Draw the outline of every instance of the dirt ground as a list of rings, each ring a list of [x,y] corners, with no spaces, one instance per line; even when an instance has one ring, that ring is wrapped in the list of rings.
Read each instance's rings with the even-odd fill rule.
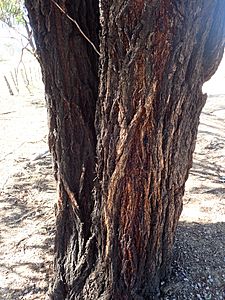
[[[0,300],[40,299],[45,299],[52,271],[54,226],[54,214],[55,186],[52,174],[51,159],[47,149],[47,120],[43,92],[32,95],[20,96],[0,96],[0,241]],[[193,166],[186,187],[186,192],[184,200],[184,209],[180,221],[176,239],[172,267],[171,279],[169,283],[162,283],[161,290],[163,300],[184,299],[225,300],[225,121],[225,91],[217,89],[213,86],[206,105],[202,114]]]
[[[47,120],[45,107],[43,93],[33,95],[0,97],[0,104],[1,109],[0,114],[0,228],[0,299],[4,300],[8,299],[12,300],[27,299],[45,299],[45,295],[47,291],[49,282],[49,277],[52,271],[52,259],[54,228],[54,213],[53,205],[55,198],[55,186],[52,174],[51,160],[46,142],[47,138]]]

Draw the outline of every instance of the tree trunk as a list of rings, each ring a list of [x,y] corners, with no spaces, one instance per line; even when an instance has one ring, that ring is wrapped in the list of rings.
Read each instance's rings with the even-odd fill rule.
[[[199,116],[206,99],[202,92],[202,84],[210,78],[218,66],[223,54],[225,31],[225,4],[224,0],[168,1],[124,1],[100,0],[100,16],[97,1],[57,1],[67,17],[53,1],[35,1],[27,0],[26,4],[41,60],[49,115],[49,142],[54,161],[58,192],[55,253],[55,274],[51,299],[157,299],[160,292],[160,281],[168,277],[175,230],[182,208],[182,199],[195,145]],[[78,23],[84,33],[98,49],[99,19],[101,24],[100,35],[100,62],[97,53],[68,15]]]
[[[69,19],[59,9],[52,1],[27,1],[26,3],[37,46],[37,52],[40,57],[46,94],[49,122],[49,146],[53,156],[55,176],[58,186],[58,192],[55,249],[55,268],[54,299],[66,299],[75,283],[78,289],[78,280],[83,287],[83,282],[90,272],[90,267],[82,267],[82,278],[75,279],[74,275],[77,271],[78,264],[86,252],[87,241],[89,241],[90,265],[94,262],[95,251],[94,244],[89,238],[93,239],[91,231],[91,215],[94,203],[92,195],[95,169],[96,149],[96,135],[94,125],[95,111],[98,89],[98,56]],[[97,1],[86,1],[82,0],[73,5],[71,0],[60,4],[66,13],[77,20],[87,35],[98,45],[99,14]]]

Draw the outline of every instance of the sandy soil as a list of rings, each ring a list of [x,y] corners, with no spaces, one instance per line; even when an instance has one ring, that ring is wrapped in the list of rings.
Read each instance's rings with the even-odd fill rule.
[[[52,258],[54,227],[53,203],[55,199],[55,187],[51,169],[51,159],[49,153],[45,153],[48,148],[46,143],[47,131],[47,124],[46,109],[44,103],[43,93],[39,93],[34,96],[9,96],[0,98],[0,142],[1,146],[0,151],[0,259],[0,299],[4,300],[8,299],[12,300],[27,299],[44,299],[48,288],[49,277],[52,270]]]
[[[55,185],[52,175],[50,154],[46,153],[47,147],[47,121],[43,93],[39,92],[34,95],[12,96],[0,96],[0,239],[0,299],[18,300],[23,299],[45,299],[52,271],[52,261],[54,229],[54,215]],[[161,284],[162,299],[186,299],[221,300],[225,299],[225,192],[225,90],[216,89],[214,84],[208,86],[209,98],[202,114],[199,130],[198,141],[194,157],[194,163],[186,187],[186,194],[184,200],[184,209],[181,217],[176,239],[171,278],[170,282]]]

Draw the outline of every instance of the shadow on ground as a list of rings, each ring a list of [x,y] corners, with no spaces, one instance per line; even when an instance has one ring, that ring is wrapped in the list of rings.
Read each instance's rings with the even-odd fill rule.
[[[1,256],[0,269],[0,299],[8,299],[12,300],[27,299],[44,299],[48,289],[49,282],[52,272],[54,233],[54,211],[53,206],[55,195],[55,188],[51,168],[51,158],[49,154],[48,156],[35,161],[21,162],[21,171],[12,175],[8,182],[4,192],[1,192],[0,204],[1,208],[0,219],[1,232],[0,233],[0,252]]]
[[[162,291],[164,295],[163,299],[176,299],[178,300],[193,299],[208,300],[206,299],[221,300],[225,299],[225,242],[224,238],[225,234],[225,222],[205,224],[180,222],[177,232],[174,248],[174,254],[173,258],[171,278],[169,283],[162,285]]]

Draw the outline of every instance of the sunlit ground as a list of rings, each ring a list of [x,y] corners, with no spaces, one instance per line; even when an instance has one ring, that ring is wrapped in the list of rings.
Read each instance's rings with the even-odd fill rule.
[[[186,201],[188,202],[184,207],[183,213],[181,219],[186,221],[195,222],[213,223],[225,221],[225,208],[224,206],[225,200],[225,118],[225,55],[217,71],[210,81],[206,82],[202,90],[209,95],[201,116],[201,120],[199,128],[199,132],[195,152],[193,166],[190,173],[189,178],[186,184]]]
[[[34,159],[48,150],[47,139],[47,115],[44,97],[44,89],[41,77],[40,68],[37,61],[25,51],[21,61],[21,48],[20,41],[10,38],[10,32],[8,39],[6,32],[1,37],[2,32],[0,28],[0,85],[1,89],[0,98],[0,226],[0,299],[18,300],[22,299],[32,300],[37,299],[44,300],[48,289],[50,275],[52,271],[52,257],[54,229],[54,211],[53,206],[55,198],[55,187],[52,172],[51,158],[49,153],[39,159]]]

